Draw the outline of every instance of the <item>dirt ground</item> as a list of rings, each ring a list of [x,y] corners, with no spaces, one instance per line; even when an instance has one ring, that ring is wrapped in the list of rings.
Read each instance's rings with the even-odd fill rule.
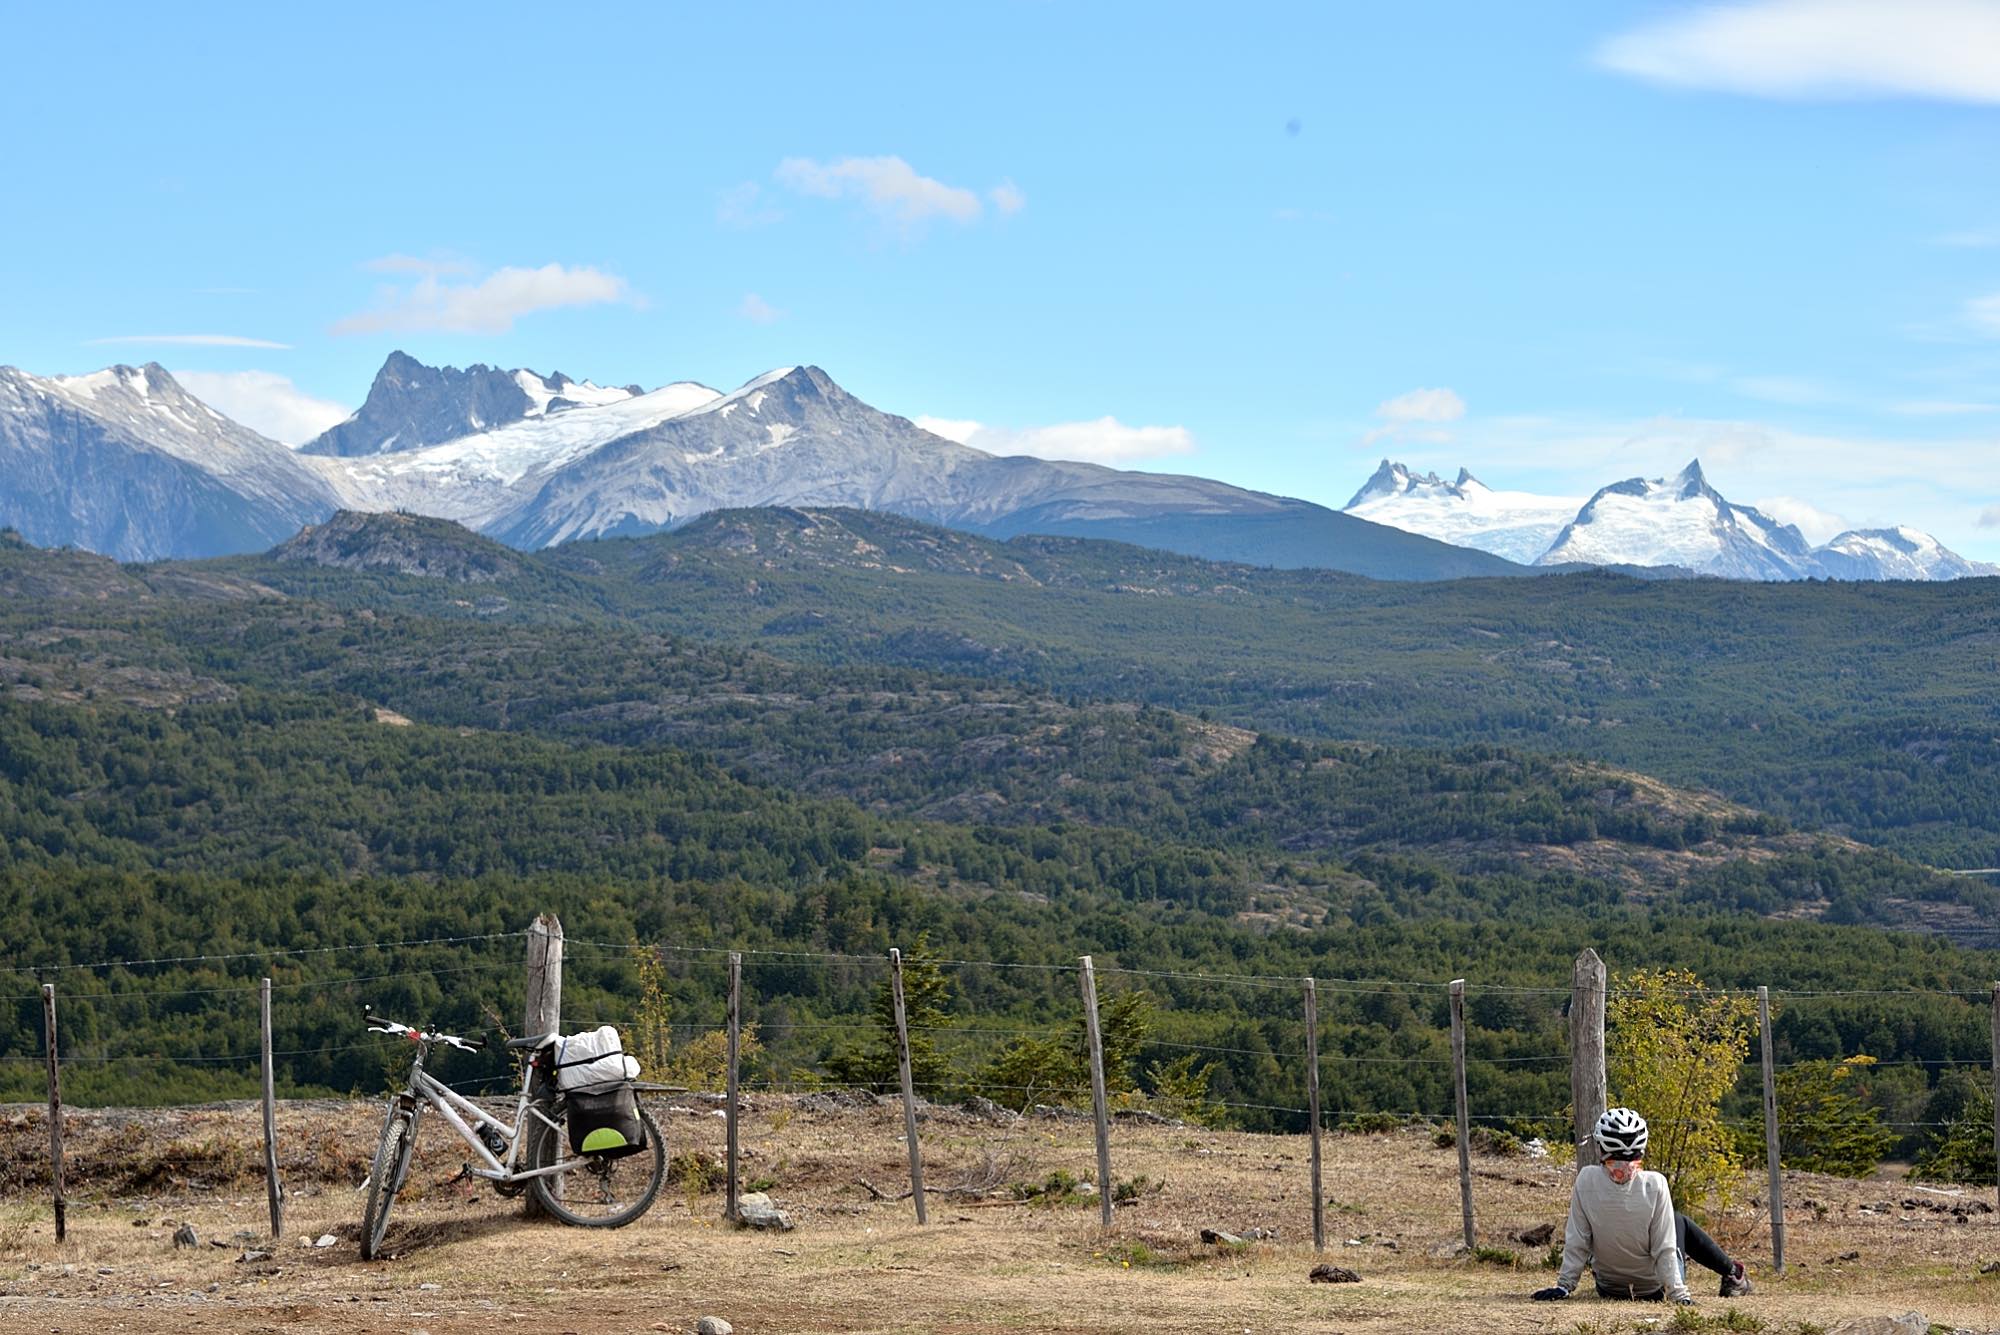
[[[1917,1311],[1947,1330],[2000,1331],[2000,1215],[1987,1210],[1993,1192],[1952,1194],[1902,1183],[1788,1175],[1787,1271],[1774,1274],[1764,1212],[1747,1206],[1712,1222],[1719,1241],[1748,1264],[1757,1292],[1725,1303],[1705,1270],[1690,1278],[1701,1303],[1692,1314],[1584,1297],[1538,1305],[1525,1295],[1552,1280],[1547,1245],[1524,1245],[1515,1235],[1563,1219],[1568,1179],[1560,1167],[1520,1157],[1476,1157],[1474,1187],[1480,1243],[1513,1255],[1463,1256],[1455,1154],[1418,1131],[1327,1138],[1327,1250],[1313,1250],[1307,1140],[1122,1121],[1113,1130],[1113,1180],[1132,1194],[1106,1232],[1093,1198],[1021,1202],[1016,1185],[1096,1176],[1089,1121],[932,1110],[922,1123],[930,1224],[915,1223],[897,1105],[824,1095],[757,1099],[743,1119],[744,1173],[797,1222],[791,1233],[737,1231],[721,1222],[722,1192],[702,1180],[723,1149],[723,1121],[710,1104],[685,1098],[655,1103],[677,1167],[653,1212],[626,1230],[600,1233],[523,1219],[519,1205],[455,1178],[464,1155],[445,1127],[428,1125],[381,1262],[362,1262],[354,1241],[379,1104],[288,1104],[281,1119],[282,1169],[291,1191],[284,1239],[270,1242],[254,1108],[70,1114],[70,1239],[56,1244],[46,1185],[47,1126],[35,1109],[0,1109],[0,1332],[278,1332],[690,1331],[704,1314],[726,1318],[738,1332],[1354,1332],[1562,1332],[1566,1335],[1713,1329],[1805,1335],[1852,1317]],[[1203,1228],[1276,1235],[1234,1246],[1202,1244]],[[1320,1260],[1358,1271],[1360,1283],[1309,1283]],[[172,1234],[189,1222],[202,1245],[176,1251]]]

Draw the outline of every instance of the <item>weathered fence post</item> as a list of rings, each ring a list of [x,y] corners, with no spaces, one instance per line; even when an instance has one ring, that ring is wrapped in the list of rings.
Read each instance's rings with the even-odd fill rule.
[[[560,1032],[562,975],[564,936],[559,917],[546,913],[538,916],[527,932],[524,1038]],[[531,1218],[545,1215],[533,1192],[524,1194],[524,1211]],[[562,1176],[558,1176],[551,1186],[560,1193],[563,1186]],[[540,1134],[553,1134],[544,1129]]]
[[[267,1182],[267,1194],[272,1234],[274,1241],[282,1236],[283,1220],[283,1192],[279,1177],[275,1129],[275,1101],[274,1060],[271,1003],[272,980],[266,976],[260,983],[260,1016],[264,1154]]]
[[[899,949],[891,947],[890,954],[893,1010],[896,1028],[899,1069],[912,1193],[918,1224],[927,1224],[927,1210],[923,1181],[921,1152],[917,1129],[914,1092],[905,1004],[901,954]]]
[[[1086,954],[1080,958],[1080,979],[1089,1053],[1093,1098],[1101,1223],[1106,1229],[1111,1225],[1113,1208],[1108,1126],[1108,1108],[1093,959]]]
[[[2000,1163],[2000,981],[1996,981],[1993,988],[1992,1001],[1992,1062],[1994,1101],[1994,1140],[1996,1163]],[[2000,1195],[2000,1179],[1996,1179],[1996,1195]]]
[[[1303,980],[1307,1070],[1306,1076],[1310,1138],[1310,1163],[1314,1249],[1323,1252],[1325,1248],[1324,1202],[1322,1181],[1321,1100],[1318,1046],[1318,1023],[1315,978],[1308,977]]]
[[[739,1084],[742,953],[731,951],[728,958],[728,977],[726,1071],[726,1188],[724,1217],[733,1223],[738,1217],[739,1183]]]
[[[1774,1269],[1783,1274],[1785,1229],[1782,1192],[1779,1137],[1768,987],[1761,986],[1757,989],[1767,1163],[1769,1178],[1769,1200]]]
[[[1605,1047],[1606,967],[1593,949],[1585,948],[1575,960],[1569,1021],[1570,1027],[1572,1103],[1578,1168],[1594,1163],[1599,1157],[1594,1142],[1596,1123],[1607,1107]]]
[[[44,1016],[49,1115],[53,1203],[56,1239],[59,1243],[67,1239],[66,1206],[63,1161],[63,1123],[58,1050],[58,1032],[54,984],[44,984],[41,988]]]
[[[1465,979],[1456,979],[1449,983],[1450,1002],[1451,1043],[1456,1107],[1456,1133],[1459,1164],[1464,1245],[1470,1251],[1475,1245],[1475,1229],[1469,1149],[1469,1117],[1466,1080],[1464,1003]]]

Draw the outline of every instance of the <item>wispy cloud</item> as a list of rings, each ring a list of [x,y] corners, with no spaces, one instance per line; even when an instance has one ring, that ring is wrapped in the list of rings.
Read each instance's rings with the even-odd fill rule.
[[[1608,39],[1597,49],[1596,58],[1606,68],[1663,85],[1710,89],[1782,99],[1821,99],[1904,96],[1977,103],[2000,103],[2000,4],[1992,0],[1752,0],[1748,3],[1701,5]]]
[[[293,345],[250,337],[222,334],[149,334],[115,336],[87,340],[87,346],[103,346],[129,344],[227,347],[272,350],[290,350]]]
[[[1985,248],[2000,247],[2000,228],[1970,229],[1943,234],[1933,239],[1935,245],[1957,248]]]
[[[440,277],[468,275],[476,271],[476,266],[466,259],[450,256],[418,257],[397,253],[364,261],[360,267],[365,271],[397,275],[414,275]]]
[[[1812,544],[1822,544],[1855,526],[1839,515],[1829,512],[1801,499],[1783,495],[1760,498],[1749,503],[1754,507],[1782,523],[1794,525]]]
[[[771,324],[782,318],[784,313],[771,305],[756,293],[750,293],[745,295],[738,307],[738,316],[751,322],[761,324]]]
[[[2000,411],[2000,404],[1974,401],[1944,400],[1913,400],[1888,405],[1889,411],[1905,416],[1930,417],[1984,414]]]
[[[1464,418],[1466,406],[1462,398],[1452,389],[1439,387],[1415,389],[1381,402],[1374,411],[1379,424],[1363,435],[1362,445],[1370,445],[1384,438],[1442,443],[1452,437],[1439,425]]]
[[[301,392],[288,377],[266,371],[218,372],[174,370],[171,374],[190,392],[225,415],[270,438],[292,446],[303,444],[349,416],[349,408]]]
[[[553,263],[536,268],[503,267],[474,282],[446,282],[443,271],[434,268],[389,270],[420,275],[412,285],[383,287],[374,308],[337,321],[331,328],[335,334],[361,334],[388,331],[419,331],[505,333],[523,316],[544,310],[634,301],[624,278],[590,267],[570,267]],[[405,261],[406,257],[393,256],[370,265]]]
[[[782,210],[767,202],[761,185],[755,182],[746,181],[723,191],[718,199],[716,214],[717,221],[725,226],[744,229],[769,225],[781,221],[784,215]]]
[[[1809,377],[1785,375],[1748,375],[1733,377],[1728,383],[1741,395],[1762,401],[1793,406],[1823,405],[1839,401],[1840,397],[1833,389],[1822,382]]]
[[[906,232],[915,232],[933,219],[942,218],[964,225],[977,221],[986,210],[978,192],[921,175],[899,156],[847,157],[823,163],[807,158],[786,158],[775,169],[774,178],[787,188],[806,197],[853,200],[884,221]],[[1027,204],[1025,194],[1009,180],[988,192],[995,209],[1004,214],[1016,213]]]
[[[1964,307],[1964,315],[1968,322],[1982,333],[2000,336],[2000,291],[1969,300]]]
[[[914,423],[921,428],[990,454],[1003,456],[1026,455],[1047,459],[1114,464],[1189,454],[1197,448],[1192,433],[1180,426],[1129,426],[1110,416],[1093,420],[1023,428],[994,427],[972,420],[919,416]]]

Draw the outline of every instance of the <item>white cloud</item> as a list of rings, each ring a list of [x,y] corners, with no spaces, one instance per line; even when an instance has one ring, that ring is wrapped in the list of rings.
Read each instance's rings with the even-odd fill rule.
[[[1021,211],[1026,205],[1026,196],[1010,178],[987,192],[988,198],[1001,214],[1010,216]]]
[[[1993,0],[1756,0],[1691,9],[1604,41],[1595,54],[1600,65],[1659,84],[1795,99],[1910,96],[1979,103],[2000,103],[2000,4]]]
[[[448,283],[437,272],[425,272],[409,287],[388,287],[379,292],[376,308],[341,319],[331,329],[338,335],[388,331],[433,331],[486,333],[506,333],[519,317],[546,309],[632,301],[625,279],[590,267],[572,268],[553,263],[538,268],[504,267],[475,282]]]
[[[303,393],[285,376],[263,371],[217,372],[175,370],[172,376],[194,395],[227,416],[272,439],[294,446],[302,444],[349,416],[351,409]]]
[[[945,218],[963,225],[976,221],[984,210],[976,192],[922,176],[898,155],[867,158],[846,157],[824,164],[808,158],[784,158],[773,174],[780,183],[801,194],[826,199],[856,199],[877,216],[906,230],[915,230],[933,218]],[[1009,182],[995,189],[1011,192],[1006,196],[1017,206],[1025,200]],[[996,207],[1012,212],[996,198]]]
[[[745,295],[738,307],[738,313],[740,317],[754,323],[763,324],[773,323],[782,318],[783,312],[772,306],[756,293],[750,293]]]
[[[1026,455],[1047,459],[1113,464],[1192,453],[1197,445],[1187,428],[1176,426],[1128,426],[1109,416],[1093,420],[1024,428],[991,427],[976,421],[923,416],[915,419],[916,426],[988,453],[1001,456]]]
[[[1458,420],[1466,414],[1466,404],[1456,392],[1448,388],[1419,388],[1385,401],[1376,408],[1376,416],[1388,422],[1445,422]]]
[[[1780,522],[1795,525],[1809,541],[1817,545],[1855,527],[1844,518],[1821,509],[1806,501],[1787,496],[1772,496],[1748,502],[1755,508]]]
[[[1365,434],[1361,444],[1370,445],[1383,438],[1432,443],[1445,443],[1451,440],[1450,433],[1436,426],[1425,427],[1421,425],[1454,422],[1464,417],[1467,405],[1454,390],[1439,387],[1415,389],[1382,402],[1374,412],[1381,423]]]
[[[88,345],[99,346],[126,344],[143,344],[247,348],[273,350],[291,350],[289,344],[242,336],[219,334],[157,334],[116,336],[87,340]]]

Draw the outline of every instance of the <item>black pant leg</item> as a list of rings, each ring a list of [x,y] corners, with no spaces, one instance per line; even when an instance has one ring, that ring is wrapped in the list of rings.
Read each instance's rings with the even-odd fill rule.
[[[1721,1275],[1733,1274],[1734,1264],[1704,1229],[1676,1210],[1675,1223],[1677,1241],[1685,1261],[1697,1263]]]

